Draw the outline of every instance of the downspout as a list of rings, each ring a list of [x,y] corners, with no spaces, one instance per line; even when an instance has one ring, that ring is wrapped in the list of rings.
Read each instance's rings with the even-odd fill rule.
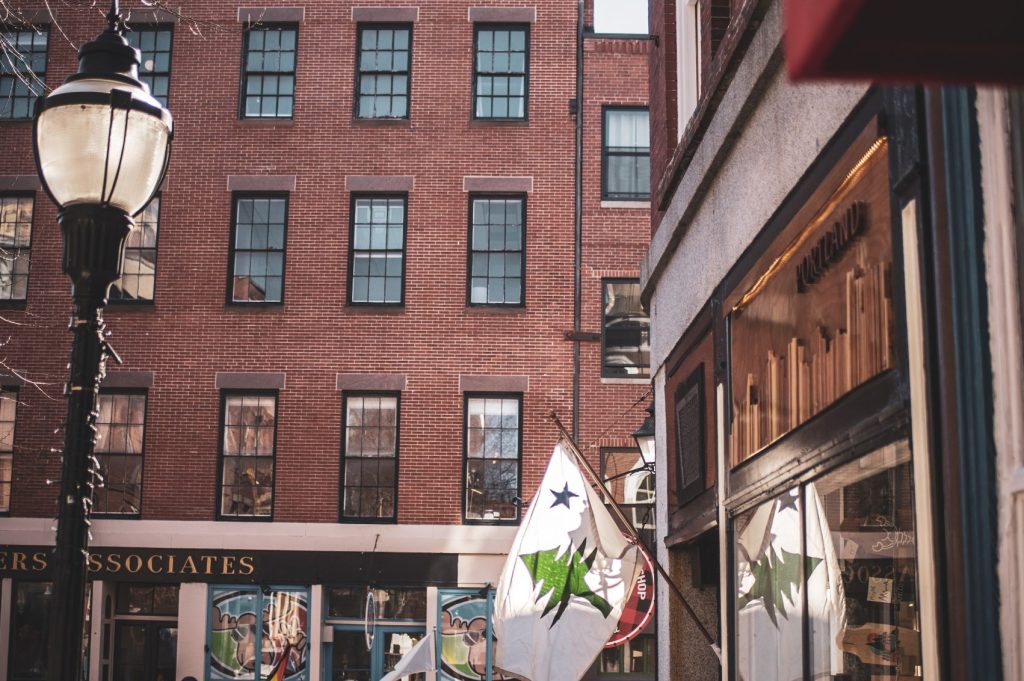
[[[575,168],[574,189],[575,211],[574,257],[573,360],[572,433],[574,440],[579,440],[580,378],[581,360],[581,299],[582,277],[582,182],[583,160],[583,72],[584,0],[578,0],[577,34],[576,39],[576,77],[575,154]]]

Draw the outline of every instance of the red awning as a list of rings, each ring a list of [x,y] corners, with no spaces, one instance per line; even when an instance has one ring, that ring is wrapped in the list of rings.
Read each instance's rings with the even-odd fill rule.
[[[785,0],[784,11],[785,34],[784,43],[787,71],[794,80],[838,79],[898,83],[930,82],[935,83],[987,83],[1024,85],[1024,3],[1020,0],[978,0],[971,2],[943,0]]]

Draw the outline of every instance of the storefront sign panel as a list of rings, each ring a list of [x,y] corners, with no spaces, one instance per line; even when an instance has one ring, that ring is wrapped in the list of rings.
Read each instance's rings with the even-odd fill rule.
[[[450,583],[456,580],[457,555],[425,555],[411,562],[406,554],[376,554],[370,563],[362,553],[344,552],[260,551],[232,551],[197,549],[104,548],[91,549],[87,562],[88,578],[125,582],[176,583],[182,582],[310,584],[335,582],[340,574],[347,582],[388,583]],[[53,547],[0,545],[0,577],[44,580],[49,578]]]
[[[732,462],[735,466],[794,429],[869,379],[895,366],[891,225],[889,196],[887,140],[881,136],[859,151],[833,185],[824,184],[781,233],[780,244],[771,246],[746,280],[747,286],[735,295],[730,311],[732,398],[732,420],[729,444]]]

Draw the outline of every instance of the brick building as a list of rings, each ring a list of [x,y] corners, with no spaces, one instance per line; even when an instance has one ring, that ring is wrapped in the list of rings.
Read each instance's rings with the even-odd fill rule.
[[[651,50],[652,236],[642,267],[642,299],[651,316],[651,370],[656,402],[659,551],[719,647],[718,655],[663,586],[659,617],[659,665],[671,680],[734,680],[1020,679],[1022,531],[1020,497],[1022,438],[1021,260],[1022,110],[1019,93],[1005,88],[962,86],[963,82],[1021,83],[1019,71],[1007,75],[1002,52],[1020,54],[1021,40],[993,31],[1021,11],[978,17],[976,30],[924,3],[849,3],[826,0],[651,0],[651,32],[661,39]],[[794,83],[794,63],[822,81]],[[916,81],[954,85],[905,86]]]
[[[175,137],[168,176],[126,251],[126,269],[104,317],[124,365],[110,366],[101,391],[98,453],[107,481],[95,496],[90,554],[89,679],[255,678],[266,678],[280,664],[287,679],[376,679],[432,625],[457,640],[444,678],[483,679],[487,644],[467,623],[482,613],[523,509],[557,438],[550,411],[575,427],[592,463],[617,476],[642,464],[632,439],[648,387],[646,318],[639,306],[638,264],[648,235],[647,37],[580,34],[583,52],[582,173],[576,171],[578,3],[311,1],[252,7],[216,2],[182,2],[179,13],[122,2],[147,82],[175,116]],[[40,188],[32,158],[29,87],[9,69],[0,75],[0,210],[7,253],[0,288],[9,338],[4,351],[0,500],[0,679],[40,679],[45,661],[46,578],[56,500],[47,480],[59,478],[68,301],[55,210]],[[104,26],[97,10],[26,5],[2,29],[50,88],[76,68],[75,49]],[[641,637],[624,658],[621,648],[605,656],[595,673],[653,674],[653,640]],[[645,469],[621,489],[647,530],[654,483]],[[366,592],[377,596],[377,635],[369,651],[362,632]],[[576,177],[582,208],[577,226]]]

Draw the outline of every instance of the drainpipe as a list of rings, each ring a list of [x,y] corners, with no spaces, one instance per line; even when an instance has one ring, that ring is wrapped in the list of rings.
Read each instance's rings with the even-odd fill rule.
[[[578,0],[577,34],[576,39],[576,76],[575,159],[574,198],[575,201],[574,288],[573,328],[574,332],[573,351],[573,377],[572,432],[574,440],[579,441],[580,378],[581,360],[581,299],[582,277],[582,221],[583,124],[584,107],[583,103],[584,15],[584,0]]]

